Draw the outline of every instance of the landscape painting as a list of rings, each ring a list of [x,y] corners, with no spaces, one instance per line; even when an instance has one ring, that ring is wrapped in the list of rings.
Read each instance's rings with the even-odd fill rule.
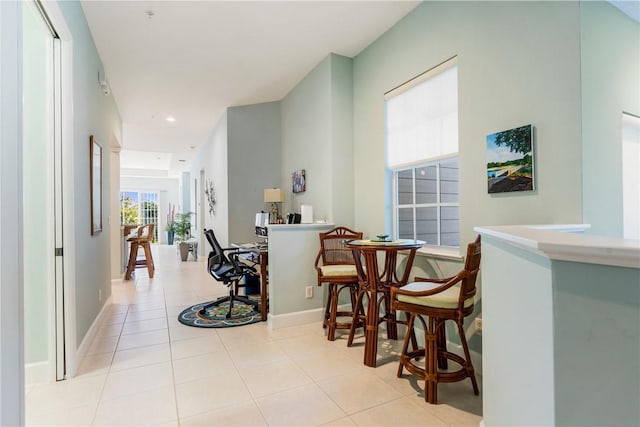
[[[488,193],[497,193],[534,190],[534,166],[533,153],[532,124],[488,135],[486,139],[487,149],[487,169]]]

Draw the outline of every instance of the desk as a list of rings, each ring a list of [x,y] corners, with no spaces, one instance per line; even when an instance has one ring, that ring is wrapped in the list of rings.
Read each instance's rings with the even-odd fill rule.
[[[390,295],[389,288],[393,286],[402,286],[407,283],[414,258],[417,249],[423,246],[425,242],[418,240],[411,240],[402,239],[391,241],[355,240],[346,243],[352,250],[359,279],[358,304],[361,305],[364,294],[368,295],[368,306],[366,314],[364,364],[371,367],[376,367],[378,332],[378,326],[381,321],[387,321],[387,335],[389,339],[397,339],[397,326],[395,317],[390,314]],[[397,256],[400,251],[406,251],[408,256],[402,275],[399,279],[396,270]],[[384,252],[384,270],[380,272],[378,266],[378,252]],[[384,300],[386,312],[382,318],[379,317],[380,305]],[[365,261],[365,270],[362,265],[362,256]],[[351,333],[348,345],[350,345],[353,337]]]
[[[259,265],[260,282],[261,284],[260,288],[261,306],[261,321],[267,321],[268,305],[268,251],[266,245],[246,244],[232,244],[232,246],[244,250],[251,251],[251,254],[243,254],[239,256]]]

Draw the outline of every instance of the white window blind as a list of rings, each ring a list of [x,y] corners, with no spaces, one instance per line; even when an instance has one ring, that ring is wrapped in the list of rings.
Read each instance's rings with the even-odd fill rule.
[[[389,168],[397,168],[423,162],[427,160],[447,156],[458,152],[458,109],[457,68],[454,58],[417,77],[385,95],[386,100],[387,164]]]

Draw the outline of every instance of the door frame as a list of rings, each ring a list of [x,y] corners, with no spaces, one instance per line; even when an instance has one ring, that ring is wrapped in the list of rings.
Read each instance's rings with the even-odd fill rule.
[[[61,89],[59,110],[61,115],[60,130],[62,160],[64,164],[62,171],[62,188],[64,189],[62,201],[62,210],[64,214],[62,220],[63,229],[62,244],[64,249],[63,264],[63,286],[62,290],[64,310],[64,343],[65,373],[64,378],[70,378],[76,375],[78,367],[77,346],[76,305],[75,260],[75,214],[74,155],[73,144],[74,140],[73,123],[73,38],[57,2],[42,2],[42,6],[59,37],[60,69],[59,83]],[[50,363],[54,368],[57,363],[55,358],[57,345],[54,323],[51,332],[53,336],[50,342]],[[49,303],[49,308],[55,313],[56,305],[55,296]],[[52,369],[52,376],[55,377],[55,369]]]

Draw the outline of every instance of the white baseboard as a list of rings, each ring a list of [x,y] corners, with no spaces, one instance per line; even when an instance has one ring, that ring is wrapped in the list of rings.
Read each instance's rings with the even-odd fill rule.
[[[270,329],[274,330],[289,327],[302,325],[322,321],[324,314],[324,307],[315,309],[278,315],[273,315],[269,312],[268,319],[268,325]]]
[[[48,383],[53,381],[54,376],[52,372],[52,364],[48,361],[37,362],[25,364],[25,384],[29,385],[33,384]],[[111,305],[111,296],[105,303],[103,307],[85,336],[75,355],[75,360],[79,363],[86,354],[103,320],[106,311]],[[73,377],[78,370],[78,366],[67,366],[67,379]]]
[[[34,384],[43,383],[47,383],[51,381],[51,369],[49,361],[43,361],[41,362],[29,363],[25,365],[25,384],[29,385]]]
[[[111,295],[107,300],[103,306],[101,310],[82,340],[81,344],[78,347],[76,354],[75,360],[80,364],[86,354],[94,339],[96,335],[99,328],[103,322],[106,311],[111,307],[112,301]],[[76,366],[75,369],[67,370],[73,374],[68,376],[70,377],[75,376],[78,366]],[[115,279],[111,281],[118,281],[121,279]]]

